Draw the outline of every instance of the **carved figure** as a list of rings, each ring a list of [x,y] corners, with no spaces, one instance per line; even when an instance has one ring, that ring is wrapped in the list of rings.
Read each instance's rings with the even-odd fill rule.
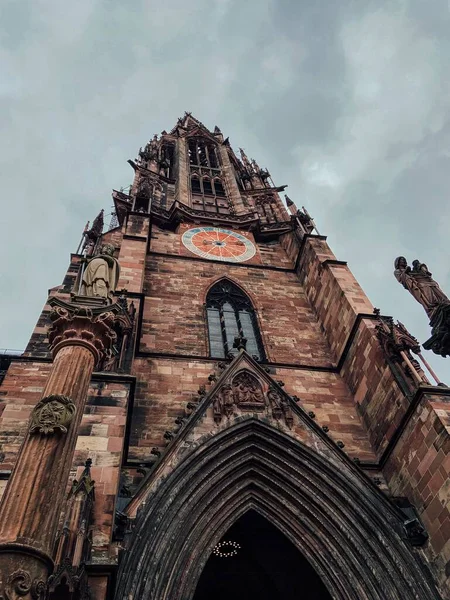
[[[234,404],[233,393],[231,384],[225,384],[216,395],[213,402],[214,418],[216,422],[220,422],[223,415],[230,416],[234,413]]]
[[[272,407],[272,413],[273,417],[277,420],[281,418],[283,413],[282,408],[282,401],[280,395],[275,388],[270,388],[267,395],[270,403]]]
[[[237,376],[233,381],[233,394],[235,405],[250,404],[264,404],[264,394],[258,381],[249,373],[244,372],[237,375]]]
[[[279,393],[274,387],[271,387],[268,392],[268,398],[270,403],[272,407],[272,414],[274,418],[278,420],[283,416],[287,425],[291,427],[293,423],[293,417],[291,408],[288,399],[284,395]]]
[[[312,231],[314,228],[311,217],[310,217],[307,213],[300,209],[297,210],[297,215],[301,223],[308,231]]]
[[[417,260],[413,261],[413,268],[409,267],[405,258],[401,256],[396,259],[394,264],[395,268],[394,274],[396,278],[413,296],[424,308],[428,316],[432,317],[437,307],[450,304],[450,300],[440,288],[438,284],[432,277],[432,273],[428,270],[427,265]]]
[[[232,386],[229,384],[227,384],[222,387],[220,394],[223,412],[229,417],[233,412],[233,397]]]
[[[100,248],[100,252],[88,261],[83,277],[80,295],[91,297],[99,297],[107,299],[112,302],[113,295],[118,283],[120,271],[120,266],[118,262],[114,257],[114,246],[109,244],[105,244]]]

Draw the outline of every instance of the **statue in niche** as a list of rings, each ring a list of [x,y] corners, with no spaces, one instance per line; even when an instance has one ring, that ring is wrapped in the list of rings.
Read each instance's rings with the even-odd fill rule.
[[[396,278],[413,296],[424,308],[428,316],[431,318],[438,307],[444,305],[450,305],[450,300],[441,289],[436,281],[432,277],[432,273],[428,270],[427,265],[417,260],[413,261],[412,268],[408,266],[406,258],[401,256],[396,259],[394,264],[395,268],[394,274]]]
[[[117,260],[113,255],[115,250],[114,246],[110,244],[105,244],[100,247],[99,253],[89,259],[83,275],[80,295],[82,296],[103,298],[112,302],[114,292],[118,283],[120,271],[120,266]]]
[[[233,410],[234,404],[232,387],[229,383],[222,386],[219,392],[214,399],[214,418],[216,422],[220,422],[222,415],[231,416],[234,412]]]
[[[263,392],[259,383],[249,372],[244,372],[237,375],[233,381],[233,393],[234,401],[237,406],[245,404],[260,404],[264,405],[265,401]]]
[[[273,387],[271,387],[268,392],[268,398],[270,403],[272,407],[272,414],[274,418],[278,420],[283,416],[287,425],[292,428],[293,422],[293,417],[291,408],[288,399],[284,395],[280,393]]]

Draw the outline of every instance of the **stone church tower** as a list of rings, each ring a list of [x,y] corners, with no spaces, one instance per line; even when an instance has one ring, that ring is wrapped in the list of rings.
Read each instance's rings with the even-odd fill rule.
[[[373,308],[345,263],[335,257],[309,214],[287,197],[287,210],[269,173],[241,150],[238,156],[217,127],[212,132],[187,112],[170,131],[154,137],[130,163],[135,175],[128,191],[114,191],[115,220],[103,234],[103,213],[87,228],[62,284],[53,288],[24,354],[1,357],[0,413],[0,599],[162,600],[251,599],[427,600],[450,597],[449,432],[449,388],[429,381],[418,343],[403,326]]]

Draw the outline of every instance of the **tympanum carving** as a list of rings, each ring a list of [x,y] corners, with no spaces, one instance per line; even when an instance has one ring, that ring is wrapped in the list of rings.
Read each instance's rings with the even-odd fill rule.
[[[257,405],[264,406],[265,402],[264,395],[259,381],[250,373],[246,371],[243,371],[236,376],[233,380],[233,396],[234,402],[237,406],[248,405]]]
[[[293,416],[288,396],[274,386],[272,386],[265,392],[262,384],[257,377],[247,370],[242,370],[231,381],[223,384],[213,397],[213,403],[214,419],[218,424],[224,416],[230,418],[238,409],[239,411],[264,412],[269,406],[272,410],[272,415],[276,420],[283,419],[290,428],[293,423]]]

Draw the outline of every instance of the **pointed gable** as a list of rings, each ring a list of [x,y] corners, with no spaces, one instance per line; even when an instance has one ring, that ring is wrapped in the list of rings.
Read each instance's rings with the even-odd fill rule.
[[[215,137],[213,133],[200,121],[194,117],[187,111],[184,116],[179,118],[175,126],[170,133],[175,134],[192,137],[198,136],[205,137],[211,140],[212,142],[217,143],[217,136]]]
[[[152,491],[190,452],[195,450],[205,439],[209,439],[242,421],[252,419],[284,432],[292,437],[298,442],[313,448],[328,459],[332,458],[335,466],[342,464],[355,469],[353,463],[341,450],[343,443],[332,441],[314,420],[314,415],[306,413],[299,405],[299,398],[290,396],[284,389],[284,383],[273,379],[267,369],[253,359],[246,351],[242,350],[230,363],[218,362],[217,372],[209,377],[211,388],[206,392],[206,386],[201,386],[198,392],[198,402],[188,402],[185,416],[177,421],[182,425],[176,432],[166,432],[166,439],[170,440],[165,449],[159,455],[155,464],[141,484],[126,510],[128,516],[133,517],[140,505]]]

